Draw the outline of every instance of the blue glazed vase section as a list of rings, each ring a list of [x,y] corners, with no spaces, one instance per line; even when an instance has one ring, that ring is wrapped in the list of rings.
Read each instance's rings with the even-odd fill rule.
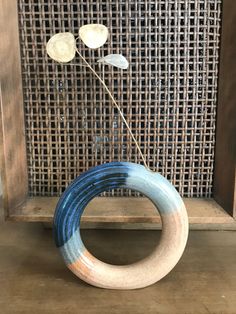
[[[181,198],[173,186],[162,176],[147,169],[141,165],[128,162],[111,162],[94,167],[77,177],[65,191],[61,197],[57,205],[54,217],[54,238],[57,246],[61,247],[67,243],[75,235],[79,236],[79,231],[80,219],[87,204],[96,196],[105,191],[117,188],[129,188],[140,192],[147,196],[155,205],[160,210],[160,214],[163,215],[170,214],[181,209],[183,203]],[[82,242],[80,245],[83,246]]]

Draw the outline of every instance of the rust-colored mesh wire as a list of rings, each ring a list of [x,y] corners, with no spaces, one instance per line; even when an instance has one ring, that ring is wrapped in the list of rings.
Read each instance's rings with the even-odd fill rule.
[[[100,1],[91,1],[19,0],[19,18],[26,132],[30,194],[44,196],[60,195],[72,180],[81,173],[91,167],[105,162],[122,160],[139,163],[140,159],[137,150],[118,113],[100,84],[89,70],[82,66],[79,56],[69,64],[61,65],[52,60],[46,55],[45,44],[51,36],[58,32],[70,31],[77,37],[79,27],[88,23],[102,23],[109,28],[110,36],[105,46],[97,50],[90,50],[80,43],[77,47],[108,85],[122,109],[151,169],[159,172],[169,179],[183,196],[192,197],[210,197],[212,193],[212,182],[214,162],[215,124],[221,16],[221,0]],[[120,70],[107,66],[103,67],[95,61],[107,53],[122,53],[130,62],[129,70]],[[109,193],[113,195],[130,195],[130,191],[122,190]]]

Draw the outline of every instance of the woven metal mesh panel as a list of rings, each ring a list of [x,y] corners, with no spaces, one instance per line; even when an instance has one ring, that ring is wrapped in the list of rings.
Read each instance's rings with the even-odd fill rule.
[[[29,187],[31,195],[60,195],[65,188],[75,177],[90,167],[106,162],[117,160],[140,162],[138,152],[117,112],[99,83],[87,69],[81,65],[79,57],[69,64],[61,65],[51,60],[46,54],[45,47],[47,40],[56,32],[69,31],[77,36],[79,27],[88,23],[103,23],[109,28],[110,36],[105,46],[97,50],[92,50],[79,43],[79,49],[96,70],[105,80],[121,107],[143,151],[150,168],[166,176],[175,186],[183,197],[209,197],[212,193],[212,181],[214,161],[215,127],[220,23],[221,25],[221,0],[215,0],[103,1],[93,0],[85,1],[69,0],[65,1],[19,0],[19,19],[27,144],[28,158]],[[109,53],[121,53],[126,56],[130,63],[129,69],[124,71],[95,63],[98,58]],[[128,191],[117,191],[118,195],[128,195]]]

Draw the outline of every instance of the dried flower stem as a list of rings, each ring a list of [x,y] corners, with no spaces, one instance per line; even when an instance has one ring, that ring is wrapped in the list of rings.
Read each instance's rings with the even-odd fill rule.
[[[145,158],[137,141],[130,127],[127,122],[126,118],[125,118],[123,113],[120,107],[117,103],[109,89],[104,81],[90,65],[79,51],[76,47],[76,49],[77,53],[86,65],[101,83],[111,99],[113,103],[117,109],[120,115],[130,134],[138,150],[145,167],[150,170],[146,162]]]

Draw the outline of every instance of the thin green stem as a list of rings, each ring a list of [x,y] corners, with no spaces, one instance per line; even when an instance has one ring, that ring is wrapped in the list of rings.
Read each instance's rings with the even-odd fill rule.
[[[86,65],[100,82],[101,83],[108,94],[113,103],[117,109],[121,117],[129,132],[131,137],[135,144],[138,150],[145,167],[150,170],[146,162],[145,158],[137,141],[125,117],[120,107],[117,103],[109,89],[104,81],[90,65],[79,51],[76,47],[76,49],[77,53]]]

